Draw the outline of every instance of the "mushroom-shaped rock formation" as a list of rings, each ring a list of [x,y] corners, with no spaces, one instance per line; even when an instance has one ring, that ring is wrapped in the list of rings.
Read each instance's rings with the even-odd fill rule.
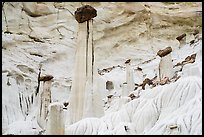
[[[97,91],[98,85],[96,71],[95,62],[93,36],[93,18],[97,16],[96,10],[92,7],[88,5],[86,5],[79,8],[75,11],[75,19],[77,20],[78,24],[77,40],[76,42],[77,44],[76,49],[74,69],[73,79],[72,86],[69,98],[69,112],[68,110],[69,119],[67,123],[71,124],[76,122],[86,117],[99,117],[102,115],[103,111],[103,102],[101,101],[103,97]]]
[[[168,47],[162,50],[160,50],[157,52],[157,56],[158,54],[161,58],[159,66],[159,77],[161,81],[164,77],[169,77],[170,79],[174,76],[174,72],[173,67],[172,58],[170,53],[172,52],[172,48],[170,47]]]
[[[51,86],[52,80],[50,80],[54,78],[52,77],[54,76],[48,75],[44,76],[41,76],[39,79],[39,81],[43,81],[43,86],[42,91],[38,92],[40,93],[38,99],[39,97],[39,108],[37,116],[37,121],[39,125],[42,129],[45,129],[46,127],[46,120],[48,112],[48,107],[51,102]]]
[[[97,16],[97,12],[96,9],[95,9],[89,5],[85,5],[79,8],[77,8],[77,10],[75,12],[75,19],[76,19],[78,23],[82,23],[91,19]]]

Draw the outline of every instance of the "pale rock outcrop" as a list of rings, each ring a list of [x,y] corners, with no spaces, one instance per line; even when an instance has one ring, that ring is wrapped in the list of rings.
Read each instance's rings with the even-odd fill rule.
[[[195,63],[185,65],[183,69],[186,73],[178,71],[178,75],[187,77],[190,74],[188,68],[194,66],[198,69],[192,71],[193,75],[202,76],[202,49],[197,48],[202,46],[202,2],[133,2],[129,3],[123,2],[43,2],[32,4],[45,7],[46,11],[38,10],[41,15],[34,17],[30,16],[23,8],[24,2],[2,2],[2,134],[42,134],[41,129],[32,125],[33,121],[37,125],[35,113],[37,100],[35,95],[38,84],[37,78],[38,76],[38,66],[41,62],[45,65],[43,69],[46,73],[55,75],[55,80],[52,85],[51,97],[53,101],[63,101],[69,99],[71,87],[73,83],[73,64],[75,61],[77,31],[78,25],[74,15],[75,10],[79,7],[87,4],[94,7],[97,11],[97,16],[94,20],[93,27],[93,38],[96,69],[101,69],[123,64],[125,58],[131,58],[134,69],[138,66],[142,67],[142,71],[138,71],[140,74],[135,73],[135,83],[141,83],[146,77],[153,78],[158,68],[160,58],[155,58],[157,51],[166,47],[171,46],[174,52],[172,52],[172,59],[175,64],[183,60],[188,56],[197,52]],[[125,72],[124,67],[114,69],[109,73],[98,77],[98,89],[104,98],[109,94],[105,89],[105,84],[107,80],[113,81],[116,93],[120,91],[122,87],[118,87],[125,81]],[[176,37],[186,32],[187,44],[177,50],[179,43]],[[106,129],[100,131],[99,134],[113,134],[121,128],[120,133],[127,133],[122,126],[127,123],[118,124],[117,130],[104,132]],[[189,34],[194,33],[195,29],[199,31],[195,36],[195,40],[189,47],[188,43],[193,37],[188,38]],[[160,129],[160,125],[145,134],[163,133],[159,131],[167,128]],[[199,126],[191,125],[194,127],[190,133],[199,134],[200,130]],[[196,103],[197,107],[195,111],[200,110],[201,106]],[[34,11],[32,7],[27,6],[27,10]],[[197,67],[196,63],[199,58],[200,62]],[[132,126],[128,124],[127,126],[132,129]],[[100,100],[100,94],[96,100]],[[130,133],[134,133],[134,130],[130,130]]]
[[[56,10],[53,4],[51,3],[35,2],[28,2],[30,3],[26,2],[23,2],[23,10],[30,16],[35,17],[47,15],[52,14],[56,12]]]
[[[43,90],[39,92],[38,97],[38,108],[37,121],[39,125],[42,129],[46,129],[46,121],[48,114],[48,107],[50,104],[52,100],[51,99],[51,87],[53,76],[49,75],[45,75],[47,76],[42,76],[38,79],[41,81],[43,81]]]
[[[93,71],[92,66],[93,64],[88,61],[94,61],[89,59],[92,58],[92,52],[89,51],[92,50],[92,45],[90,44],[92,39],[89,38],[93,36],[88,34],[90,34],[90,33],[87,27],[88,22],[90,26],[91,22],[92,24],[92,20],[90,20],[83,23],[79,23],[78,34],[78,39],[77,37],[78,42],[76,54],[75,59],[75,70],[74,75],[71,92],[70,95],[70,107],[69,105],[71,121],[74,122],[78,121],[79,120],[83,117],[84,103],[85,90],[86,86],[86,82],[90,82],[88,83],[92,85],[92,80],[93,76],[91,72]]]
[[[157,52],[157,56],[158,54],[161,58],[159,66],[159,77],[160,81],[166,77],[170,79],[174,76],[174,72],[173,67],[172,59],[171,55],[172,49],[171,47],[168,47],[162,50],[160,50]]]
[[[63,105],[62,104],[58,102],[54,102],[49,105],[48,111],[48,115],[46,123],[46,135],[64,135],[65,127],[65,117],[63,109]]]
[[[70,115],[71,124],[80,120],[85,116],[89,116],[93,115],[92,110],[90,110],[92,106],[92,101],[94,90],[93,86],[94,74],[94,54],[93,33],[93,18],[91,9],[95,11],[96,10],[89,6],[83,6],[85,7],[78,8],[76,12],[75,13],[75,17],[78,22],[79,22],[78,26],[77,49],[75,59],[75,69],[72,88],[70,95],[70,105],[69,107]],[[87,12],[88,9],[88,14]]]
[[[125,62],[126,68],[126,77],[127,87],[127,91],[129,94],[132,90],[133,92],[135,88],[134,78],[133,75],[134,77],[133,72],[133,70],[131,66],[131,60],[130,59]]]

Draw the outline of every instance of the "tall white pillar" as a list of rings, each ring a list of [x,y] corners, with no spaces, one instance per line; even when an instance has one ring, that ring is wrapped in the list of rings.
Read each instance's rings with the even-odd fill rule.
[[[131,66],[131,62],[130,59],[125,62],[126,68],[126,75],[127,89],[128,91],[126,92],[131,93],[129,92],[134,91],[135,85],[133,75],[133,70]]]
[[[38,105],[39,110],[37,116],[37,121],[39,125],[42,129],[45,129],[46,127],[46,120],[48,112],[48,107],[51,102],[51,85],[53,76],[49,75],[45,76],[39,78],[41,79],[38,80],[43,81],[43,90],[40,92],[39,97],[39,105],[38,103],[39,107]]]
[[[160,50],[157,52],[157,56],[158,54],[161,58],[159,66],[159,76],[160,80],[165,79],[163,78],[168,77],[170,79],[174,76],[174,72],[173,67],[172,59],[171,55],[172,49],[171,47],[168,47],[162,50]]]
[[[94,77],[96,72],[94,68],[94,57],[93,36],[93,18],[97,16],[96,10],[92,7],[88,5],[86,5],[79,8],[75,12],[75,19],[77,20],[78,24],[77,50],[76,52],[75,59],[74,74],[70,98],[69,102],[70,102],[68,110],[69,112],[69,124],[75,123],[83,118],[97,115],[95,109],[96,109],[100,108],[93,105],[98,103],[98,102],[96,98],[101,96],[97,93],[97,87],[94,86],[96,77]],[[102,99],[101,97],[101,101],[102,103]]]

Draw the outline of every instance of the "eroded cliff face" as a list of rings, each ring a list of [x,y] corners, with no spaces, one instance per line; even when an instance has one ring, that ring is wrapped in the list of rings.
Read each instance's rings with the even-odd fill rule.
[[[202,12],[201,3],[155,3],[151,2],[145,3],[130,2],[126,3],[103,3],[70,3],[64,2],[56,3],[50,2],[42,3],[44,2],[28,3],[2,3],[2,29],[3,35],[12,34],[11,37],[15,36],[20,38],[19,40],[15,40],[17,38],[11,38],[15,41],[15,45],[20,42],[27,43],[25,42],[44,44],[64,45],[68,48],[74,48],[76,44],[77,30],[77,23],[73,16],[76,9],[82,5],[88,4],[96,8],[98,15],[94,20],[94,41],[96,58],[101,66],[108,63],[104,61],[111,56],[114,56],[113,60],[119,63],[125,58],[129,58],[132,57],[139,60],[145,59],[133,53],[135,55],[126,55],[121,51],[132,51],[132,48],[147,51],[147,49],[152,48],[153,50],[152,54],[165,45],[171,45],[173,48],[178,46],[178,42],[175,38],[183,33],[187,33],[187,37],[196,30],[201,31],[202,25]]]
[[[68,98],[71,87],[76,48],[78,22],[74,19],[74,11],[82,5],[89,4],[97,10],[97,17],[94,18],[93,25],[93,34],[95,65],[99,72],[104,69],[118,65],[125,67],[124,61],[131,58],[133,66],[138,65],[146,61],[155,59],[157,51],[171,45],[173,50],[178,48],[180,44],[176,38],[185,33],[187,43],[194,39],[193,32],[198,31],[198,36],[202,36],[202,2],[167,2],[163,3],[159,2],[107,2],[75,2],[71,3],[67,2],[2,2],[2,125],[3,132],[7,130],[8,125],[19,120],[30,119],[29,114],[37,104],[35,96],[37,91],[39,70],[42,74],[50,74],[54,76],[54,81],[51,88],[52,94],[52,101],[65,102]],[[122,83],[114,83],[116,88]],[[41,85],[39,90],[43,90]],[[119,82],[124,82],[123,79]],[[34,115],[31,119],[36,117]]]

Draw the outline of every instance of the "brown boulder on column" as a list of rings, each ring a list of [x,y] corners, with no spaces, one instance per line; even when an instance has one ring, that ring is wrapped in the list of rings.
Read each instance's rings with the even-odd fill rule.
[[[181,41],[185,36],[186,38],[186,34],[183,34],[175,38],[179,41]]]
[[[45,76],[41,76],[39,79],[39,81],[48,81],[54,78],[52,75],[47,75]]]
[[[77,10],[75,12],[75,19],[76,19],[78,23],[82,23],[91,19],[97,16],[97,11],[92,7],[88,5],[84,5],[86,6],[83,6],[79,8],[77,8]]]
[[[157,53],[158,56],[163,57],[167,55],[172,52],[172,48],[170,47],[168,47],[162,50],[159,50]]]

